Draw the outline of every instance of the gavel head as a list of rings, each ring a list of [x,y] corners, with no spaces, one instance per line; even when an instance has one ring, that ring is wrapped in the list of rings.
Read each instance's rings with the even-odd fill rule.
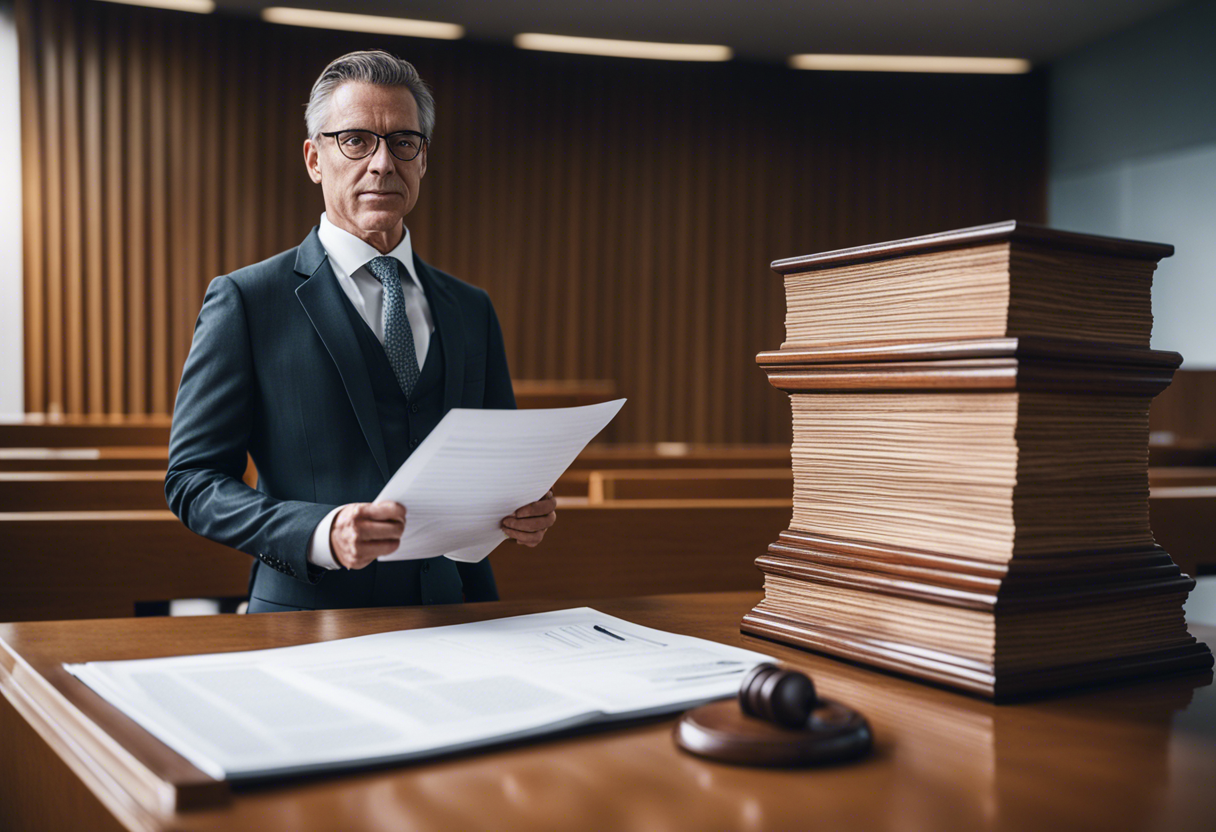
[[[799,728],[805,726],[811,713],[818,704],[818,698],[813,683],[808,676],[798,671],[786,670],[772,663],[763,663],[752,669],[743,680],[738,694],[741,708],[745,714],[789,728]]]

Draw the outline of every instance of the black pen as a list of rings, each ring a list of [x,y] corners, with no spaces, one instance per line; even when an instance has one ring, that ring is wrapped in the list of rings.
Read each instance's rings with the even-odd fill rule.
[[[623,637],[616,634],[599,625],[593,625],[593,629],[621,641],[626,641]]]

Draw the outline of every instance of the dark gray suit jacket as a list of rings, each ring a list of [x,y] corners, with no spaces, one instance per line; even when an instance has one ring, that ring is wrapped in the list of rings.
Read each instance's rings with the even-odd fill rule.
[[[179,388],[173,418],[165,490],[169,506],[191,531],[254,556],[251,595],[272,604],[300,608],[362,606],[403,601],[375,583],[378,570],[382,585],[413,581],[415,603],[494,599],[498,596],[488,562],[458,565],[448,560],[378,564],[356,571],[318,569],[307,562],[308,542],[317,524],[338,504],[372,501],[391,476],[370,377],[343,303],[345,299],[315,228],[300,246],[212,281],[206,293]],[[515,408],[515,404],[500,327],[487,293],[427,265],[415,255],[414,264],[430,305],[444,362],[443,408]],[[242,482],[247,450],[257,466],[259,479],[256,491]]]

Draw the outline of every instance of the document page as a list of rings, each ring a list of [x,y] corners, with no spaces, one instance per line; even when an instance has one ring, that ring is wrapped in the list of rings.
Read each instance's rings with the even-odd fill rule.
[[[218,779],[245,779],[420,757],[546,733],[586,723],[675,711],[735,693],[744,674],[769,656],[635,625],[589,608],[582,608],[436,628],[402,631],[261,651],[66,665],[67,670],[201,770]]]
[[[398,501],[407,511],[405,531],[397,551],[379,558],[384,561],[431,558],[445,555],[452,560],[475,562],[484,558],[507,537],[501,528],[501,520],[519,508],[542,498],[590,441],[612,420],[627,400],[623,399],[582,407],[521,410],[452,409],[392,477],[376,500]]]

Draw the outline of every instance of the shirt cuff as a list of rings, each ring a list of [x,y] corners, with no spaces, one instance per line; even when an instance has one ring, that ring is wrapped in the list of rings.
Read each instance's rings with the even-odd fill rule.
[[[329,512],[318,524],[314,530],[309,542],[308,561],[317,566],[329,570],[333,570],[341,568],[334,558],[330,544],[330,532],[334,519],[343,506],[338,506]]]

